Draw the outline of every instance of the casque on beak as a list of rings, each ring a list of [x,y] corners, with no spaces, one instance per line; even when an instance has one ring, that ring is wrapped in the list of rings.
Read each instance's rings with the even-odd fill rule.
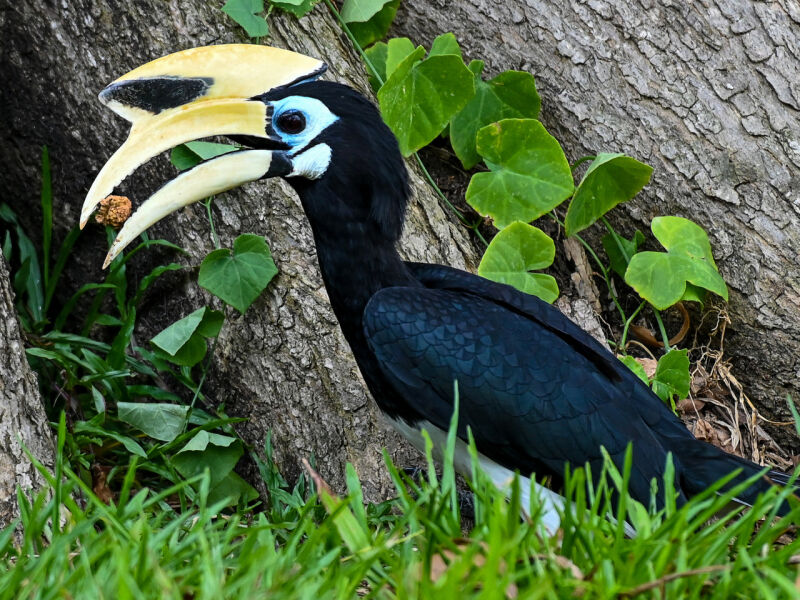
[[[232,44],[195,48],[171,54],[146,64],[119,78],[100,93],[100,100],[116,113],[133,123],[128,138],[103,167],[92,185],[83,204],[80,223],[83,228],[101,200],[138,167],[158,154],[185,142],[212,136],[246,136],[263,139],[266,147],[280,148],[282,143],[271,127],[271,106],[253,98],[272,89],[314,79],[326,70],[326,65],[320,61],[287,50],[257,45]],[[186,205],[257,179],[288,174],[292,167],[284,153],[269,149],[234,151],[202,163],[169,182],[142,204],[121,229],[104,262],[104,268],[137,236],[163,217]]]

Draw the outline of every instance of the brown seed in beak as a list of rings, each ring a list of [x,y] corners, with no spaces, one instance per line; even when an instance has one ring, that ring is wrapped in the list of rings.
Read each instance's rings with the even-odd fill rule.
[[[98,224],[104,225],[108,225],[116,229],[120,229],[131,214],[132,206],[130,199],[124,196],[109,195],[101,201],[96,214],[95,219]]]

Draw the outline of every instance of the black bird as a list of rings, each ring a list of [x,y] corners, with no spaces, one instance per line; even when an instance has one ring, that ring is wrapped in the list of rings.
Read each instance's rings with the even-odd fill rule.
[[[101,100],[134,123],[128,140],[98,175],[83,208],[84,224],[100,199],[139,164],[175,144],[210,135],[240,136],[251,148],[210,160],[171,181],[149,199],[125,225],[110,252],[106,264],[145,228],[177,208],[250,180],[281,175],[296,189],[312,228],[322,275],[335,313],[373,397],[391,422],[419,448],[423,427],[441,444],[454,408],[454,381],[458,382],[460,408],[458,468],[470,469],[463,443],[471,427],[484,467],[497,483],[506,483],[514,471],[561,478],[565,465],[581,466],[588,462],[598,474],[602,463],[601,445],[621,468],[628,443],[632,444],[631,496],[648,505],[651,479],[662,481],[668,454],[672,453],[679,502],[698,493],[725,475],[740,469],[733,484],[761,472],[762,467],[695,439],[678,418],[634,374],[599,343],[547,303],[511,288],[447,266],[404,262],[395,249],[402,230],[409,191],[406,169],[395,139],[373,104],[345,85],[314,80],[324,69],[323,63],[289,52],[265,47],[232,45],[198,48],[165,57],[131,72],[101,92]],[[750,504],[775,482],[786,483],[786,475],[772,471],[739,495],[742,503]],[[545,512],[544,524],[552,531],[557,527],[560,496],[538,485]]]

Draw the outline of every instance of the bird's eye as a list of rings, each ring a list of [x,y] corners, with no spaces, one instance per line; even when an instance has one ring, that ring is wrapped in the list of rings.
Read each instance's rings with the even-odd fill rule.
[[[279,129],[289,134],[296,134],[302,132],[306,126],[306,119],[302,112],[295,110],[289,110],[280,115],[277,119],[277,125]]]

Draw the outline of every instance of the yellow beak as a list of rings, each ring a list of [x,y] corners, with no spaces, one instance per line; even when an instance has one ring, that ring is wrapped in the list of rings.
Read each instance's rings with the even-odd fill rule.
[[[219,135],[242,135],[270,139],[270,110],[265,103],[253,98],[274,88],[317,78],[327,67],[321,61],[282,49],[255,45],[233,44],[197,48],[171,54],[146,64],[119,78],[100,93],[100,101],[132,123],[128,138],[103,167],[92,185],[83,204],[80,221],[82,228],[99,203],[126,177],[142,164],[162,152],[187,141]],[[270,174],[284,174],[274,170],[277,163],[268,149],[230,153],[201,164],[170,182],[146,201],[128,221],[109,252],[104,267],[131,241],[156,221],[181,207],[209,196]]]

